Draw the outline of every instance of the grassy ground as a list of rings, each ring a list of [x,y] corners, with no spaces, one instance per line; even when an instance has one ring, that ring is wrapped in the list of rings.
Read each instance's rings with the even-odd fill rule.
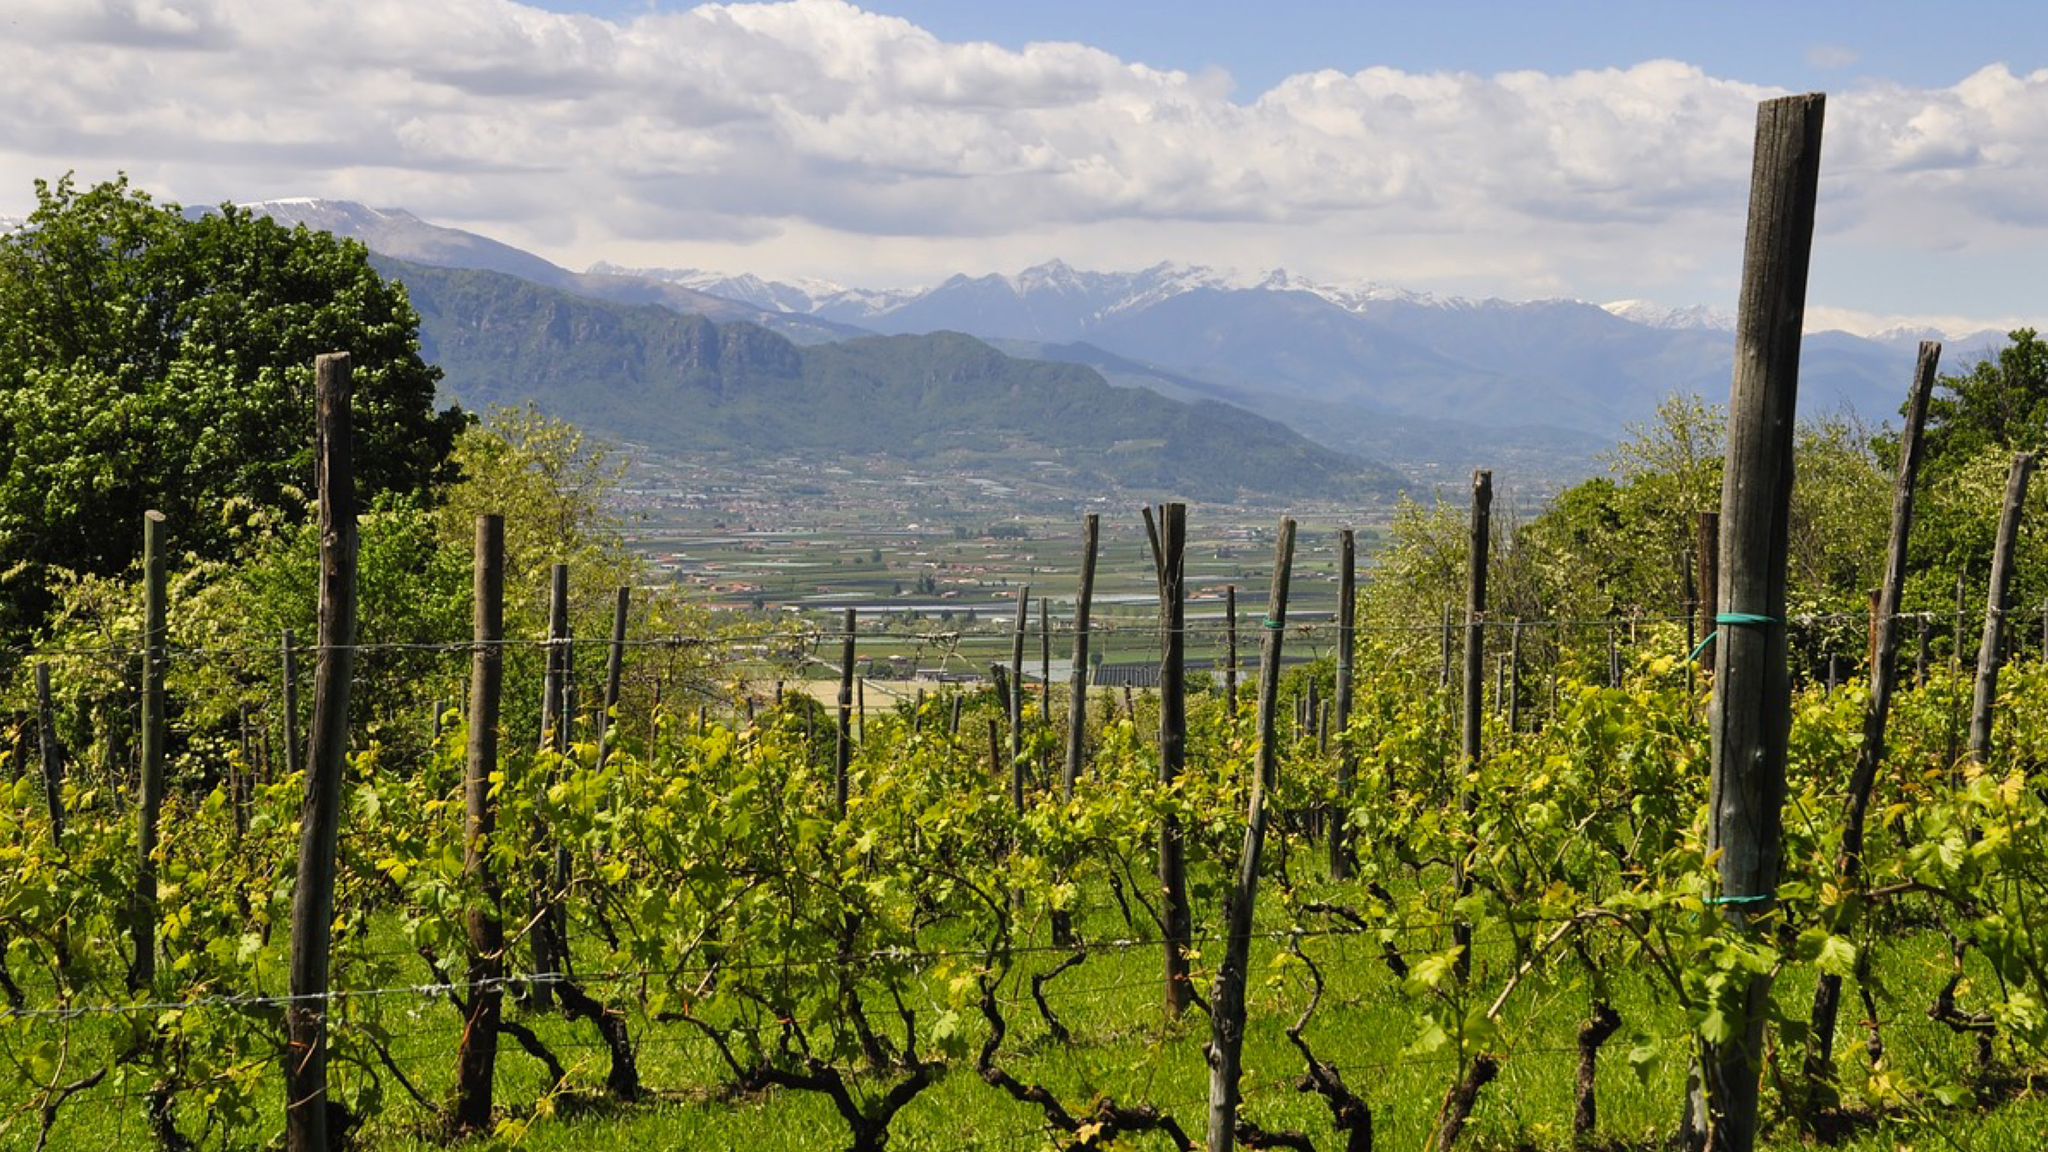
[[[657,1099],[628,1109],[590,1102],[606,1071],[593,1031],[546,1015],[523,1016],[571,1066],[576,1091],[535,1107],[547,1088],[539,1066],[508,1042],[500,1058],[498,1092],[525,1129],[489,1143],[553,1152],[646,1148],[745,1149],[776,1152],[844,1147],[846,1130],[823,1097],[786,1091],[733,1099],[719,1094],[723,1077],[708,1046],[685,1026],[632,1021],[643,1079]],[[1004,1064],[1022,1078],[1044,1082],[1077,1108],[1098,1093],[1155,1104],[1199,1135],[1206,1097],[1205,1016],[1167,1023],[1159,1007],[1157,951],[1105,946],[1051,987],[1055,1010],[1075,1035],[1070,1047],[1053,1044],[1020,982],[1005,993],[1012,1029]],[[1330,980],[1323,1007],[1308,1032],[1312,1043],[1374,1107],[1379,1148],[1422,1148],[1457,1065],[1447,1055],[1403,1056],[1416,1031],[1404,999],[1371,939],[1321,936],[1305,945]],[[1482,1095],[1466,1145],[1483,1148],[1570,1147],[1576,1028],[1588,1009],[1588,988],[1572,984],[1531,985],[1508,1018],[1501,1075]],[[1627,1148],[1657,1147],[1673,1130],[1683,1089],[1682,1020],[1655,1002],[1635,972],[1614,973],[1613,995],[1627,1026],[1605,1049],[1599,1074],[1600,1144]],[[1266,1128],[1296,1128],[1334,1149],[1327,1112],[1318,1099],[1293,1090],[1302,1063],[1284,1035],[1306,997],[1299,976],[1267,982],[1275,945],[1255,949],[1252,1017],[1246,1044],[1247,1112]],[[1046,1148],[1041,1116],[982,1083],[969,1065],[955,1065],[899,1116],[890,1147],[914,1150]],[[1972,1045],[1928,1020],[1922,1010],[1946,974],[1946,952],[1919,936],[1879,951],[1879,975],[1893,1006],[1884,1027],[1892,1077],[1921,1085],[1951,1079],[1971,1062]],[[1852,1131],[1839,1146],[1849,1149],[1923,1148],[1999,1152],[2039,1149],[2048,1130],[2048,1101],[2022,1095],[1981,1108],[1891,1112]],[[377,1000],[371,1008],[391,1034],[390,1052],[424,1096],[438,1102],[450,1091],[460,1021],[444,1001]],[[51,1148],[122,1149],[152,1146],[139,1099],[100,1089],[73,1100],[52,1133]],[[367,1147],[392,1152],[443,1148],[430,1117],[380,1067],[387,1103],[364,1131]],[[1643,1037],[1664,1039],[1666,1055],[1638,1075],[1628,1053]],[[0,1133],[0,1148],[32,1148],[35,1123],[23,1115]],[[1868,1073],[1857,1031],[1842,1041],[1854,1053],[1845,1083],[1859,1092]],[[1087,924],[1092,939],[1111,940],[1132,933],[1113,913]],[[187,1132],[197,1132],[205,1114],[204,1099],[188,1095],[180,1105]],[[1791,1149],[1807,1142],[1787,1126],[1770,1133],[1769,1147]],[[1786,983],[1780,1001],[1803,1010],[1811,988]],[[1482,965],[1504,963],[1500,942],[1481,943]],[[1445,944],[1424,932],[1407,943],[1416,953]],[[23,1102],[18,1090],[0,1089],[8,1115]],[[358,1083],[366,1072],[344,1066],[336,1077]],[[265,1094],[274,1108],[282,1091],[272,1075]],[[1853,989],[1844,1027],[1855,1024]]]

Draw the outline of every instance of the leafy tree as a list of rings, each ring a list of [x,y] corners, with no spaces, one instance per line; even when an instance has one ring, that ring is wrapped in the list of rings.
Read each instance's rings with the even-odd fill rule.
[[[2009,334],[2010,342],[1992,358],[1980,360],[1964,374],[1943,376],[1928,408],[1923,475],[1930,484],[1940,482],[1975,457],[1992,449],[2009,458],[2015,452],[2048,448],[2048,343],[2041,342],[2034,329],[2018,329]]]
[[[383,492],[422,493],[451,476],[448,460],[464,414],[433,407],[439,373],[419,355],[418,320],[402,289],[377,277],[362,245],[300,228],[291,230],[231,206],[196,217],[153,201],[122,178],[81,190],[68,176],[53,184],[37,182],[37,207],[22,229],[0,239],[0,559],[12,612],[0,628],[34,627],[47,612],[50,569],[108,576],[128,569],[140,549],[139,513],[154,506],[168,514],[178,545],[202,559],[224,558],[235,546],[236,522],[252,509],[278,509],[302,517],[312,474],[312,359],[319,353],[344,349],[353,355],[357,482],[363,499]]]

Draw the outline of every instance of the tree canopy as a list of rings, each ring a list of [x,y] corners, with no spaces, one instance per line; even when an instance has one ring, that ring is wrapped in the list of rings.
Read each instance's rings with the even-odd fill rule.
[[[290,229],[232,206],[189,215],[117,180],[82,189],[69,178],[37,184],[37,207],[22,229],[0,238],[0,569],[10,607],[0,629],[33,628],[47,611],[50,570],[107,576],[130,568],[140,549],[139,511],[155,507],[170,516],[177,548],[206,559],[227,556],[251,513],[272,509],[302,516],[312,478],[312,360],[319,353],[344,349],[353,356],[357,483],[366,500],[384,492],[425,494],[452,476],[451,451],[466,418],[459,410],[434,408],[439,371],[419,354],[418,319],[402,288],[376,275],[361,244],[301,228]]]

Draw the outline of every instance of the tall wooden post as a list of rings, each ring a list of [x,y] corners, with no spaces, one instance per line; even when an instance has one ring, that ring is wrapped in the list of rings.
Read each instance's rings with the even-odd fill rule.
[[[63,794],[64,772],[62,753],[55,730],[50,671],[47,663],[39,662],[35,668],[34,677],[37,702],[37,730],[40,760],[47,806],[51,822],[52,843],[61,847],[65,826],[65,810]]]
[[[1329,868],[1333,879],[1344,880],[1350,877],[1351,859],[1347,825],[1356,764],[1355,749],[1346,737],[1354,688],[1354,668],[1356,653],[1356,578],[1355,532],[1346,527],[1339,532],[1339,583],[1338,644],[1333,721],[1338,741],[1337,780],[1338,805],[1331,818],[1328,837],[1330,851]]]
[[[287,1145],[291,1152],[325,1152],[329,1148],[326,1044],[331,938],[342,786],[348,743],[348,710],[355,637],[357,531],[352,442],[350,358],[344,352],[316,357],[315,377],[318,430],[316,450],[320,561],[317,657],[302,834],[292,915],[291,1002],[285,1009],[288,1042],[285,1056]]]
[[[1154,562],[1159,608],[1161,652],[1160,677],[1160,783],[1170,785],[1184,772],[1186,757],[1185,594],[1186,504],[1171,503],[1160,506],[1156,520],[1151,507],[1143,511]],[[1191,1001],[1188,954],[1192,936],[1192,916],[1187,893],[1184,835],[1176,814],[1163,815],[1158,838],[1158,872],[1164,940],[1165,1007],[1170,1017],[1179,1017]]]
[[[622,586],[616,590],[613,618],[602,707],[597,724],[597,749],[596,764],[601,769],[605,761],[614,712],[617,707],[622,687],[624,658],[631,601],[631,588]]]
[[[1850,780],[1837,872],[1842,890],[1854,893],[1862,882],[1865,823],[1877,775],[1884,756],[1889,707],[1896,688],[1901,606],[1907,569],[1909,539],[1914,515],[1915,487],[1923,453],[1923,431],[1941,349],[1940,343],[1922,342],[1908,401],[1905,426],[1901,434],[1899,468],[1895,483],[1891,523],[1883,582],[1874,592],[1871,613],[1872,652],[1869,667],[1870,694],[1865,709],[1861,746]],[[1804,1073],[1811,1085],[1833,1084],[1833,1048],[1843,979],[1829,972],[1820,978],[1812,1008]]]
[[[569,624],[569,569],[566,563],[555,563],[551,569],[548,630],[542,704],[540,751],[561,753],[567,750],[567,724],[566,709]]]
[[[1227,719],[1234,725],[1238,710],[1238,681],[1239,677],[1237,611],[1237,589],[1235,584],[1230,584],[1225,587],[1226,611],[1225,710]]]
[[[855,640],[857,619],[855,609],[847,608],[844,612],[839,686],[837,700],[837,739],[834,784],[835,812],[843,819],[848,805],[852,739],[851,734],[854,672],[856,655]]]
[[[1053,730],[1051,716],[1053,700],[1050,679],[1051,639],[1049,597],[1041,597],[1039,601],[1041,694],[1039,725],[1046,738],[1040,745],[1038,774],[1041,787],[1049,787],[1049,747]]]
[[[473,644],[468,734],[464,784],[466,826],[464,868],[482,900],[465,917],[471,952],[469,1013],[459,1049],[456,1089],[450,1112],[457,1131],[473,1133],[489,1130],[492,1124],[493,1087],[505,969],[501,882],[491,862],[490,850],[496,827],[496,804],[490,781],[498,763],[498,734],[503,676],[504,522],[501,515],[487,514],[476,517],[473,569]]]
[[[1277,539],[1272,589],[1263,630],[1259,676],[1257,767],[1251,783],[1247,827],[1235,883],[1227,899],[1225,949],[1212,990],[1211,1037],[1207,1058],[1210,1074],[1207,1126],[1207,1152],[1232,1152],[1238,1108],[1241,1100],[1242,1053],[1246,1018],[1246,989],[1255,897],[1267,822],[1266,793],[1277,778],[1278,742],[1275,720],[1281,658],[1295,535],[1295,521],[1283,517]]]
[[[1083,766],[1085,753],[1086,721],[1085,705],[1087,690],[1090,616],[1099,538],[1099,514],[1089,513],[1085,517],[1083,558],[1075,615],[1068,739],[1063,777],[1065,798],[1071,799]]]
[[[2009,589],[2023,505],[2035,459],[2034,453],[2020,453],[2012,463],[1995,547],[1973,698],[1968,750],[1971,759],[1980,764],[1988,762],[1991,751],[1996,684],[2001,663],[2004,620],[2009,600]]]
[[[144,514],[144,641],[141,662],[140,704],[141,708],[138,862],[133,930],[136,957],[129,980],[132,989],[146,988],[154,982],[158,893],[155,855],[163,797],[166,741],[163,680],[166,660],[166,593],[162,541],[163,514],[150,510]]]
[[[569,748],[568,670],[571,658],[569,608],[569,566],[558,562],[551,567],[547,647],[545,653],[539,751],[564,756]],[[530,933],[536,974],[567,972],[566,910],[559,899],[567,879],[568,865],[563,849],[553,844],[552,838],[544,832],[536,839],[537,858],[533,866],[539,914]],[[544,1006],[553,1001],[553,984],[537,980],[529,990],[533,1004]]]
[[[1006,703],[1009,720],[1011,770],[1016,783],[1012,786],[1022,795],[1026,770],[1023,758],[1025,681],[1024,676],[1025,651],[1029,628],[1030,590],[1027,584],[1017,589],[1017,603],[1012,638],[1010,689]]]
[[[1719,905],[1737,928],[1745,928],[1773,904],[1781,860],[1781,830],[1790,707],[1785,616],[1787,548],[1800,342],[1818,180],[1824,98],[1816,94],[1765,101],[1759,108],[1752,189],[1738,323],[1721,514],[1721,563],[1713,706],[1710,850],[1719,853]],[[1706,1145],[1715,1152],[1749,1152],[1754,1147],[1769,977],[1755,974],[1745,990],[1733,1039],[1705,1046]]]
[[[1484,646],[1490,537],[1491,471],[1479,469],[1473,473],[1468,556],[1468,571],[1463,680],[1460,796],[1467,815],[1476,810],[1478,779],[1482,761]],[[1461,981],[1469,976],[1471,962],[1472,926],[1461,917],[1453,926],[1453,939],[1459,951],[1455,972]],[[1471,883],[1461,859],[1454,872],[1459,899],[1471,894]]]

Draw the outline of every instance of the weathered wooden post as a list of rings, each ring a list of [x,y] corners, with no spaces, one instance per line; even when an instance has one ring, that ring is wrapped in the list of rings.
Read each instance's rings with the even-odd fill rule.
[[[1720,892],[1713,900],[1737,928],[1745,930],[1774,903],[1782,852],[1781,828],[1790,709],[1785,616],[1787,551],[1800,345],[1818,179],[1824,97],[1814,94],[1766,101],[1760,104],[1723,485],[1714,703],[1710,716],[1712,747],[1710,851],[1718,853]],[[1730,1040],[1704,1044],[1705,1144],[1716,1152],[1748,1152],[1754,1148],[1769,977],[1753,974],[1732,1015],[1737,1022]]]
[[[857,619],[855,609],[849,607],[844,611],[839,686],[837,698],[837,733],[834,785],[835,812],[841,819],[845,816],[848,804],[852,738],[853,681],[856,656],[855,641]]]
[[[1980,645],[1971,716],[1968,751],[1971,760],[1980,764],[1988,763],[1991,752],[1996,685],[2002,659],[2003,626],[2009,600],[2009,590],[2023,505],[2035,459],[2034,453],[2020,453],[2012,462],[1994,553],[1982,641]]]
[[[1237,589],[1235,584],[1230,584],[1225,587],[1226,611],[1226,650],[1225,673],[1226,716],[1234,727],[1238,711],[1238,683],[1239,675],[1238,652]]]
[[[1099,514],[1090,513],[1085,516],[1083,559],[1074,621],[1073,667],[1070,675],[1071,689],[1068,738],[1063,777],[1065,798],[1071,799],[1084,763],[1086,731],[1086,705],[1090,616],[1099,538]]]
[[[1296,523],[1283,517],[1276,542],[1275,563],[1261,649],[1257,767],[1251,782],[1247,827],[1234,886],[1227,899],[1225,950],[1212,988],[1211,1038],[1207,1054],[1210,1077],[1207,1124],[1207,1152],[1232,1152],[1238,1108],[1241,1100],[1242,1053],[1246,1016],[1246,989],[1255,897],[1267,822],[1266,793],[1277,777],[1278,743],[1275,720],[1280,668]]]
[[[1045,735],[1045,740],[1041,743],[1038,768],[1040,787],[1049,787],[1050,777],[1049,749],[1053,732],[1051,683],[1050,678],[1051,634],[1049,608],[1049,597],[1041,597],[1039,601],[1041,690],[1039,725]]]
[[[548,630],[545,652],[539,752],[560,757],[568,752],[568,665],[571,658],[569,610],[569,566],[558,562],[551,567]],[[568,870],[567,860],[544,831],[537,839],[533,870],[538,915],[530,932],[535,972],[544,976],[567,971],[566,911],[560,901]],[[544,979],[535,981],[527,991],[533,1005],[546,1006],[554,1002],[553,985]]]
[[[596,745],[596,766],[601,769],[605,762],[612,723],[621,693],[629,614],[631,606],[631,587],[621,586],[616,591],[602,707],[597,723]]]
[[[66,813],[63,796],[64,770],[62,752],[56,736],[49,664],[40,661],[35,667],[34,678],[37,703],[37,728],[40,762],[51,825],[52,844],[62,847]]]
[[[1329,874],[1333,880],[1352,878],[1352,847],[1348,830],[1352,813],[1352,784],[1358,772],[1358,751],[1344,735],[1352,729],[1352,678],[1358,657],[1358,538],[1351,528],[1337,532],[1337,699],[1333,721],[1337,730],[1337,808],[1329,821]]]
[[[1016,612],[1012,638],[1009,693],[1006,701],[1009,720],[1010,752],[1015,789],[1019,795],[1023,794],[1026,771],[1023,758],[1025,681],[1024,676],[1025,651],[1029,628],[1030,590],[1027,584],[1017,590]]]
[[[1461,782],[1459,790],[1467,816],[1476,811],[1478,780],[1482,762],[1484,646],[1490,540],[1491,471],[1479,469],[1473,473],[1470,528],[1468,538],[1468,570],[1461,736]],[[1453,926],[1453,940],[1458,949],[1455,971],[1460,982],[1468,978],[1471,964],[1472,926],[1461,916]],[[1458,898],[1470,895],[1472,887],[1461,857],[1454,871]]]
[[[141,708],[138,861],[133,929],[136,955],[129,982],[132,990],[151,986],[155,973],[155,945],[158,900],[155,855],[164,789],[166,741],[163,679],[166,660],[166,587],[161,536],[164,517],[160,512],[149,511],[144,514],[144,629],[140,691]]]
[[[1185,586],[1186,504],[1171,503],[1160,506],[1156,520],[1151,507],[1143,511],[1154,564],[1159,607],[1161,653],[1160,676],[1160,783],[1170,785],[1185,769],[1187,733],[1185,687]],[[1188,953],[1192,936],[1192,916],[1187,893],[1184,835],[1177,817],[1169,811],[1162,819],[1158,838],[1158,868],[1164,948],[1165,1006],[1169,1016],[1178,1018],[1191,1000]]]
[[[504,522],[501,515],[487,513],[476,518],[473,569],[473,643],[468,734],[464,781],[466,832],[463,870],[480,892],[481,902],[464,917],[470,945],[468,1018],[459,1047],[457,1081],[450,1117],[458,1133],[486,1132],[492,1126],[493,1086],[505,973],[501,881],[491,863],[490,850],[496,829],[496,805],[490,779],[498,764],[498,730],[503,676]]]
[[[1907,571],[1908,547],[1914,514],[1915,487],[1923,453],[1923,431],[1941,349],[1940,343],[1922,342],[1900,442],[1900,454],[1883,582],[1875,591],[1871,612],[1872,653],[1869,667],[1870,693],[1865,710],[1861,745],[1850,780],[1837,872],[1841,889],[1854,893],[1862,883],[1864,834],[1868,810],[1878,772],[1884,756],[1889,707],[1896,688],[1901,604]],[[1839,1011],[1842,977],[1825,972],[1818,983],[1811,1013],[1804,1073],[1812,1090],[1834,1083],[1833,1046]],[[1840,924],[1837,931],[1854,925]]]
[[[348,709],[355,640],[357,528],[352,443],[350,358],[343,352],[316,357],[315,378],[318,431],[316,448],[320,565],[316,668],[301,843],[293,908],[289,991],[293,1000],[285,1009],[288,1042],[285,1056],[287,1141],[290,1152],[325,1152],[329,1148],[326,1041],[331,940],[342,783],[348,744]]]

